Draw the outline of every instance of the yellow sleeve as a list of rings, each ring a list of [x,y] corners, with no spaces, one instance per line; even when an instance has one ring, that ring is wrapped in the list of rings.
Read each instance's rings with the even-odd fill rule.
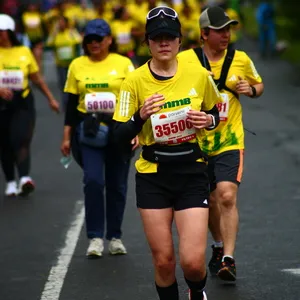
[[[74,62],[72,62],[69,67],[66,81],[64,89],[64,92],[73,94],[77,95],[79,94],[77,81],[75,77],[76,70],[76,66],[75,66]]]
[[[205,92],[203,101],[202,105],[201,110],[206,111],[208,111],[212,109],[218,102],[222,101],[221,98],[220,94],[210,74],[206,78]]]
[[[134,71],[135,69],[134,65],[133,65],[131,60],[129,58],[127,61],[127,64],[125,72],[126,76],[130,73]]]
[[[113,118],[115,120],[121,122],[127,122],[138,109],[138,98],[135,90],[130,79],[125,79],[122,84],[120,89],[119,98],[117,99],[117,103]]]
[[[70,30],[70,33],[73,39],[76,44],[80,44],[82,42],[82,38],[80,34],[77,30],[77,29],[74,28]]]
[[[27,49],[30,62],[29,67],[29,74],[37,73],[39,70],[39,68],[35,58],[34,57],[32,52],[28,47]]]
[[[252,60],[247,56],[245,63],[245,78],[249,83],[251,85],[257,84],[262,82],[262,78],[261,77],[258,73]]]

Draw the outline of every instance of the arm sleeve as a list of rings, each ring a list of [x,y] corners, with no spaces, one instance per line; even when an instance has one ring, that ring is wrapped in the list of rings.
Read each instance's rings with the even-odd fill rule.
[[[141,131],[145,121],[140,118],[140,114],[137,94],[132,84],[129,79],[125,79],[121,87],[119,98],[117,102],[116,109],[113,118],[115,120],[113,128],[113,139],[118,142],[125,143],[132,139]]]
[[[77,108],[79,100],[79,97],[80,96],[69,93],[68,96],[67,106],[66,108],[64,125],[67,126],[75,126],[77,123],[78,117],[78,113]]]

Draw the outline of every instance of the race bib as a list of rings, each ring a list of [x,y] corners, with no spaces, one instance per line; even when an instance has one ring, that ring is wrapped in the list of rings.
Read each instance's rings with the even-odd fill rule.
[[[229,98],[227,94],[225,93],[220,93],[220,94],[222,98],[222,102],[217,103],[217,107],[219,111],[220,122],[221,121],[227,121],[228,117],[229,107]]]
[[[30,17],[32,18],[28,18],[26,21],[26,25],[30,28],[35,28],[39,26],[40,24],[40,18],[38,17]]]
[[[131,39],[131,34],[129,33],[119,33],[117,36],[117,41],[119,45],[129,44]]]
[[[66,46],[64,47],[59,47],[57,50],[57,56],[59,60],[69,60],[73,58],[73,47],[71,46]]]
[[[0,71],[0,87],[3,88],[8,88],[14,90],[21,90],[23,89],[24,75],[22,71],[15,71],[7,70],[4,70]]]
[[[187,119],[187,113],[190,109],[190,107],[186,107],[181,109],[170,112],[164,113],[155,114],[151,116],[151,121],[153,134],[155,139],[156,143],[167,144],[176,144],[186,142],[195,138],[196,137],[196,133],[195,129],[191,123]]]
[[[98,93],[92,93],[86,94],[84,101],[85,101],[85,108],[87,112],[95,112],[110,113],[114,113],[115,108],[116,104],[116,97],[113,93],[109,92],[100,92]]]

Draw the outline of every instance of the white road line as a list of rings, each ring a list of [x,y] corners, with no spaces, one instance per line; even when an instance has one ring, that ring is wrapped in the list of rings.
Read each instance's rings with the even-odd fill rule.
[[[297,275],[300,276],[300,268],[295,268],[297,269],[283,269],[282,271],[293,274],[293,275]]]
[[[76,247],[83,224],[84,220],[84,209],[82,201],[78,201],[76,207],[76,214],[72,223],[66,235],[65,244],[61,250],[56,263],[51,269],[40,300],[59,300],[60,294],[63,286],[64,280],[66,275],[73,255]]]

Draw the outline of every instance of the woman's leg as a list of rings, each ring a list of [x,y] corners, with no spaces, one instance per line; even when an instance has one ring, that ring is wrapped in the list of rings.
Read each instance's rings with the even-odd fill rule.
[[[20,181],[19,186],[19,194],[23,196],[27,195],[34,190],[34,185],[32,180],[30,177],[30,169],[31,163],[30,148],[35,126],[35,120],[36,116],[34,104],[34,99],[32,94],[29,94],[27,98],[21,100],[26,102],[26,107],[16,110],[13,115],[12,120],[10,131],[10,137],[13,150],[15,157],[16,165]]]
[[[179,245],[180,263],[183,270],[186,281],[190,289],[191,295],[191,300],[203,300],[203,289],[205,288],[206,280],[206,273],[205,254],[207,242],[208,216],[208,208],[196,207],[177,211],[175,213],[175,220],[179,237]]]
[[[173,208],[165,208],[163,209],[139,209],[143,224],[146,237],[152,253],[153,263],[155,270],[155,279],[156,287],[160,300],[178,300],[179,298],[177,282],[175,275],[176,261],[173,242],[172,234]]]
[[[0,161],[7,185],[6,187],[5,194],[7,196],[13,196],[17,195],[17,185],[15,180],[15,176],[14,169],[15,161],[12,146],[11,148],[11,143],[9,134],[12,114],[7,111],[2,111],[0,114]]]
[[[98,238],[103,238],[104,234],[104,167],[104,150],[102,149],[96,148],[81,144],[80,147],[82,157],[84,176],[84,180],[85,210],[86,222],[87,236],[89,239]]]
[[[106,196],[106,216],[107,228],[106,239],[110,240],[113,238],[120,239],[122,236],[122,232],[121,228],[124,214],[126,201],[128,180],[128,176],[130,165],[130,159],[125,160],[116,154],[114,150],[107,147],[106,151],[105,170]]]

